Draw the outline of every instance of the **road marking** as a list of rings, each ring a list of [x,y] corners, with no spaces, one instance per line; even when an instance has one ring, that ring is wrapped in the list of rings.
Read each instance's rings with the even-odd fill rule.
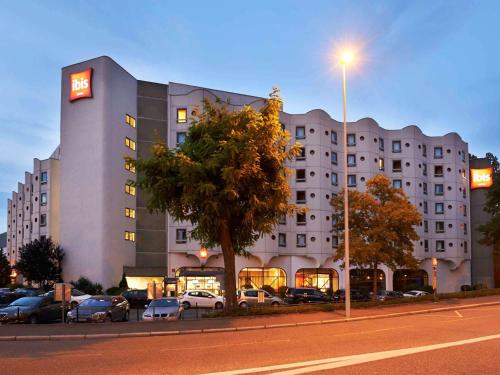
[[[273,372],[274,375],[295,375],[309,373],[354,365],[369,362],[398,357],[430,351],[471,344],[492,340],[500,339],[500,333],[495,335],[483,336],[475,338],[437,344],[426,345],[417,347],[369,353],[338,357],[327,358],[325,359],[299,362],[277,365],[220,372],[207,373],[203,375],[235,375],[248,374],[273,371],[278,370],[284,370],[286,371]]]
[[[454,311],[458,317],[463,318],[463,315],[458,311],[456,310]]]
[[[270,343],[278,343],[289,342],[292,340],[288,339],[279,339],[275,340],[266,340],[256,341],[237,343],[221,344],[217,345],[199,346],[186,347],[172,348],[168,348],[162,349],[159,351],[173,351],[184,350],[209,349],[225,347],[232,346],[255,345],[265,344]]]

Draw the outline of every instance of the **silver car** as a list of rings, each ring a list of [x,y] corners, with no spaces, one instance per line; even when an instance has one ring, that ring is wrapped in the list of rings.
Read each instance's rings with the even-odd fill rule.
[[[238,299],[238,303],[239,307],[245,308],[251,306],[267,305],[268,306],[278,306],[284,304],[284,301],[280,298],[276,296],[271,295],[271,294],[264,290],[254,289],[248,289],[246,290],[238,290],[237,293]],[[259,291],[264,293],[264,303],[258,303],[258,295]]]
[[[145,305],[146,309],[143,314],[143,321],[166,320],[175,320],[179,319],[180,315],[183,310],[183,308],[178,299],[174,297],[166,297],[152,300],[149,305]]]

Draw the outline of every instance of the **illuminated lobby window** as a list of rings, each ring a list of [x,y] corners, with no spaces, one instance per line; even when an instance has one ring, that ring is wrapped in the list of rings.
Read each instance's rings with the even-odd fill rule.
[[[130,162],[126,161],[125,162],[125,168],[126,170],[131,172],[132,173],[136,173],[136,168],[134,164]]]
[[[259,289],[265,286],[269,286],[273,288],[278,293],[279,288],[286,285],[286,275],[285,271],[280,268],[264,267],[256,267],[254,268],[243,268],[239,273],[238,278],[239,284],[239,288],[244,289],[252,289],[256,288]]]
[[[130,195],[135,196],[136,192],[136,191],[135,187],[129,184],[125,184],[125,192]]]
[[[125,216],[132,219],[135,219],[135,209],[129,208],[125,208]]]
[[[136,119],[133,117],[127,114],[126,113],[125,120],[126,124],[134,128],[136,127]]]
[[[337,271],[333,269],[323,268],[302,268],[297,271],[295,277],[295,287],[300,288],[315,288],[325,293],[337,291],[339,287],[339,277]]]
[[[127,137],[125,139],[125,146],[135,151],[136,149],[136,142]]]
[[[187,123],[187,109],[185,108],[178,108],[177,111],[177,123]]]
[[[135,232],[129,231],[125,231],[124,235],[124,239],[127,241],[135,242]]]

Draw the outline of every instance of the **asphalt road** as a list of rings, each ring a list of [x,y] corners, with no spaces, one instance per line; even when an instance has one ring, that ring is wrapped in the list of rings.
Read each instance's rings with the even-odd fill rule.
[[[500,374],[500,305],[464,310],[337,324],[236,332],[105,340],[96,340],[13,342],[0,342],[0,368],[2,374],[138,374],[204,374],[208,373],[271,374],[440,374]]]

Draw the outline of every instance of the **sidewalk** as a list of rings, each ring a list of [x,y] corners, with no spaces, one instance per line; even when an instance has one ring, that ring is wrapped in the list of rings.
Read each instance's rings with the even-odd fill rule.
[[[256,329],[277,328],[281,326],[286,326],[341,323],[346,321],[343,310],[334,312],[319,312],[247,317],[230,317],[195,320],[184,320],[173,322],[134,322],[116,323],[42,324],[34,325],[12,324],[0,326],[0,341],[23,340],[46,340],[75,339],[106,338],[176,334],[202,333]],[[353,321],[368,319],[387,318],[394,316],[409,315],[432,312],[427,310],[459,309],[478,304],[491,305],[500,305],[500,296],[475,297],[474,298],[445,300],[435,303],[423,303],[381,307],[352,309],[351,317]]]

